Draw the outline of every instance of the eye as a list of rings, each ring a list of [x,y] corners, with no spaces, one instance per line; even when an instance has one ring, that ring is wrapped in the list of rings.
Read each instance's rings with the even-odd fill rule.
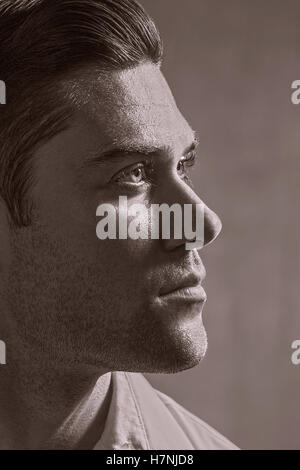
[[[189,180],[189,178],[187,172],[187,168],[195,165],[196,158],[196,154],[197,153],[193,152],[188,155],[180,159],[177,165],[177,171],[179,175],[185,179]]]
[[[117,173],[113,178],[113,182],[135,185],[139,185],[149,180],[146,166],[148,165],[144,162],[140,162],[129,166]]]

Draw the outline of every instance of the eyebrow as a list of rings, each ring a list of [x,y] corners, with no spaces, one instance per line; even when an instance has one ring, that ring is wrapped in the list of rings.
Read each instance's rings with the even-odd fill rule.
[[[83,163],[82,167],[96,166],[104,164],[111,161],[115,162],[123,160],[129,157],[130,155],[135,156],[139,156],[143,157],[148,156],[157,156],[165,153],[172,154],[172,150],[170,146],[165,146],[159,147],[143,145],[124,145],[122,146],[115,147],[103,152],[99,153],[93,153],[88,156]],[[197,137],[195,137],[192,143],[183,151],[182,156],[185,156],[192,152],[196,149],[199,144],[199,141]]]

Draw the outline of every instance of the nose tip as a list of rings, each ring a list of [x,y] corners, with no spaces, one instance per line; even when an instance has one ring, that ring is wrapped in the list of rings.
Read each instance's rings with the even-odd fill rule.
[[[221,220],[218,215],[206,206],[205,212],[204,229],[204,245],[207,245],[213,242],[217,237],[221,231],[222,229],[222,224]]]

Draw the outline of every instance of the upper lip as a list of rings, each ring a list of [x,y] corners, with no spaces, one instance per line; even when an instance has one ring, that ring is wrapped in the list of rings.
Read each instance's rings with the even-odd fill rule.
[[[159,294],[161,296],[169,294],[174,291],[181,289],[193,287],[200,285],[203,281],[205,277],[205,272],[202,276],[198,273],[193,272],[181,277],[176,281],[173,280],[172,284],[171,282],[167,283],[160,289]]]

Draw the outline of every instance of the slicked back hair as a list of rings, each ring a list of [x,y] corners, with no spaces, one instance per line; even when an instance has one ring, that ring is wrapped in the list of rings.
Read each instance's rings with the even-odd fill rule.
[[[71,110],[67,103],[60,99],[58,93],[60,80],[82,68],[94,66],[103,71],[111,71],[131,68],[145,62],[151,62],[159,65],[162,59],[162,43],[158,32],[152,20],[136,0],[0,0],[0,79],[4,81],[6,86],[6,105],[0,105],[0,195],[8,207],[11,223],[15,226],[26,226],[31,224],[32,202],[30,198],[30,189],[34,181],[34,172],[32,171],[33,155],[37,147],[67,127],[67,122],[71,115]]]

